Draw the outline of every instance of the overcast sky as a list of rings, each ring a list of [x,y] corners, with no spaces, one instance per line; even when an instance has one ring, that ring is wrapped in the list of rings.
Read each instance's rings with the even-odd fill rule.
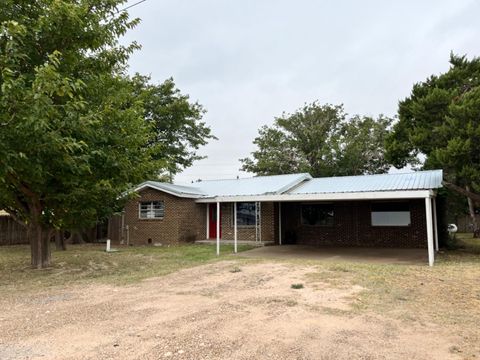
[[[399,100],[408,96],[413,84],[431,75],[448,70],[449,51],[470,56],[480,56],[480,0],[441,0],[392,1],[254,0],[148,0],[128,10],[132,17],[140,17],[143,22],[126,36],[126,41],[137,40],[143,48],[130,59],[131,71],[150,75],[158,83],[172,76],[178,87],[193,100],[198,100],[208,111],[204,119],[218,139],[201,149],[200,153],[209,157],[176,176],[176,182],[188,182],[198,179],[245,177],[251,175],[239,171],[240,165],[239,158],[246,157],[254,148],[252,143],[261,125],[269,124],[283,112],[293,112],[305,103],[317,100],[322,103],[343,104],[348,114],[395,116]]]

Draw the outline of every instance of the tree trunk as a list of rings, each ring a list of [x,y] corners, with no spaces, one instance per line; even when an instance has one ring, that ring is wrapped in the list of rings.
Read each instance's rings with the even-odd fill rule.
[[[441,183],[446,187],[459,193],[467,197],[469,212],[471,219],[473,227],[473,234],[475,238],[480,238],[480,230],[475,214],[475,202],[480,202],[480,194],[472,192],[470,186],[465,186],[465,189],[455,184],[444,181]]]
[[[474,193],[470,190],[465,190],[471,188],[467,185],[465,189],[455,184],[449,182],[443,181],[442,182],[442,183],[445,187],[465,196],[475,202],[480,202],[480,194]]]
[[[55,238],[56,250],[61,251],[65,251],[66,249],[65,235],[63,230],[57,230],[55,234]]]
[[[36,224],[32,224],[30,233],[31,255],[31,263],[32,267],[39,269],[51,266],[51,257],[50,246],[49,231],[43,228],[42,225],[37,222]]]
[[[70,230],[70,237],[69,239],[72,244],[84,244],[85,242],[80,231],[76,230]]]
[[[38,201],[34,201],[30,207],[31,211],[30,235],[31,255],[31,264],[33,268],[42,269],[51,266],[50,238],[51,230],[44,228],[41,222],[42,210],[40,203]]]
[[[480,236],[480,229],[476,218],[475,209],[475,204],[473,200],[469,197],[467,197],[469,212],[471,219],[473,227],[473,237],[475,238],[479,238]],[[470,189],[469,186],[466,186],[466,190],[470,193]]]

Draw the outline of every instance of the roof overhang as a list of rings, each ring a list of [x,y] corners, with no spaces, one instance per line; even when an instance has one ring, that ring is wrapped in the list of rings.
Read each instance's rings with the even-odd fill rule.
[[[298,194],[258,195],[230,196],[222,196],[207,198],[200,198],[195,201],[198,203],[234,202],[276,202],[321,201],[337,201],[360,200],[383,200],[406,199],[414,199],[434,197],[437,194],[432,190],[410,190],[408,191],[389,191],[367,192],[333,193]]]
[[[155,186],[157,185],[146,183],[141,184],[132,190],[133,192],[137,192],[142,190],[146,188],[150,188],[156,190],[161,191],[174,196],[184,198],[197,199],[202,197],[202,195],[197,194],[193,194],[173,191],[165,187],[159,186]]]

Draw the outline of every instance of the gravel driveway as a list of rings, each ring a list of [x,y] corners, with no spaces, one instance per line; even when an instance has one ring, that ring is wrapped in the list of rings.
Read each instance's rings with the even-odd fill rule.
[[[0,302],[0,359],[258,359],[455,359],[460,357],[451,350],[457,339],[437,325],[406,322],[353,311],[361,287],[336,287],[320,282],[307,282],[308,274],[315,270],[311,266],[273,262],[239,264],[225,261],[180,271],[160,278],[149,279],[132,286],[117,287],[102,285],[76,286],[59,290],[42,291],[34,296],[9,298]],[[304,283],[305,288],[293,289],[291,284]]]

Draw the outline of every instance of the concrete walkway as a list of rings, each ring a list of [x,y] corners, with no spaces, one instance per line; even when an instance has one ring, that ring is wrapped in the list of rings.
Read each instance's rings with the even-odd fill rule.
[[[242,252],[241,256],[256,258],[303,259],[318,260],[341,261],[349,261],[370,263],[399,264],[411,264],[428,265],[427,249],[406,249],[384,248],[364,248],[342,247],[318,247],[298,245],[279,245],[275,246],[268,246],[256,248],[248,251]]]
[[[258,247],[269,246],[274,244],[274,241],[258,242],[250,240],[238,240],[236,245],[248,245]],[[196,240],[194,244],[216,245],[216,240],[212,239],[207,239],[209,240]],[[220,242],[221,245],[234,245],[234,240],[227,240],[221,239]]]

